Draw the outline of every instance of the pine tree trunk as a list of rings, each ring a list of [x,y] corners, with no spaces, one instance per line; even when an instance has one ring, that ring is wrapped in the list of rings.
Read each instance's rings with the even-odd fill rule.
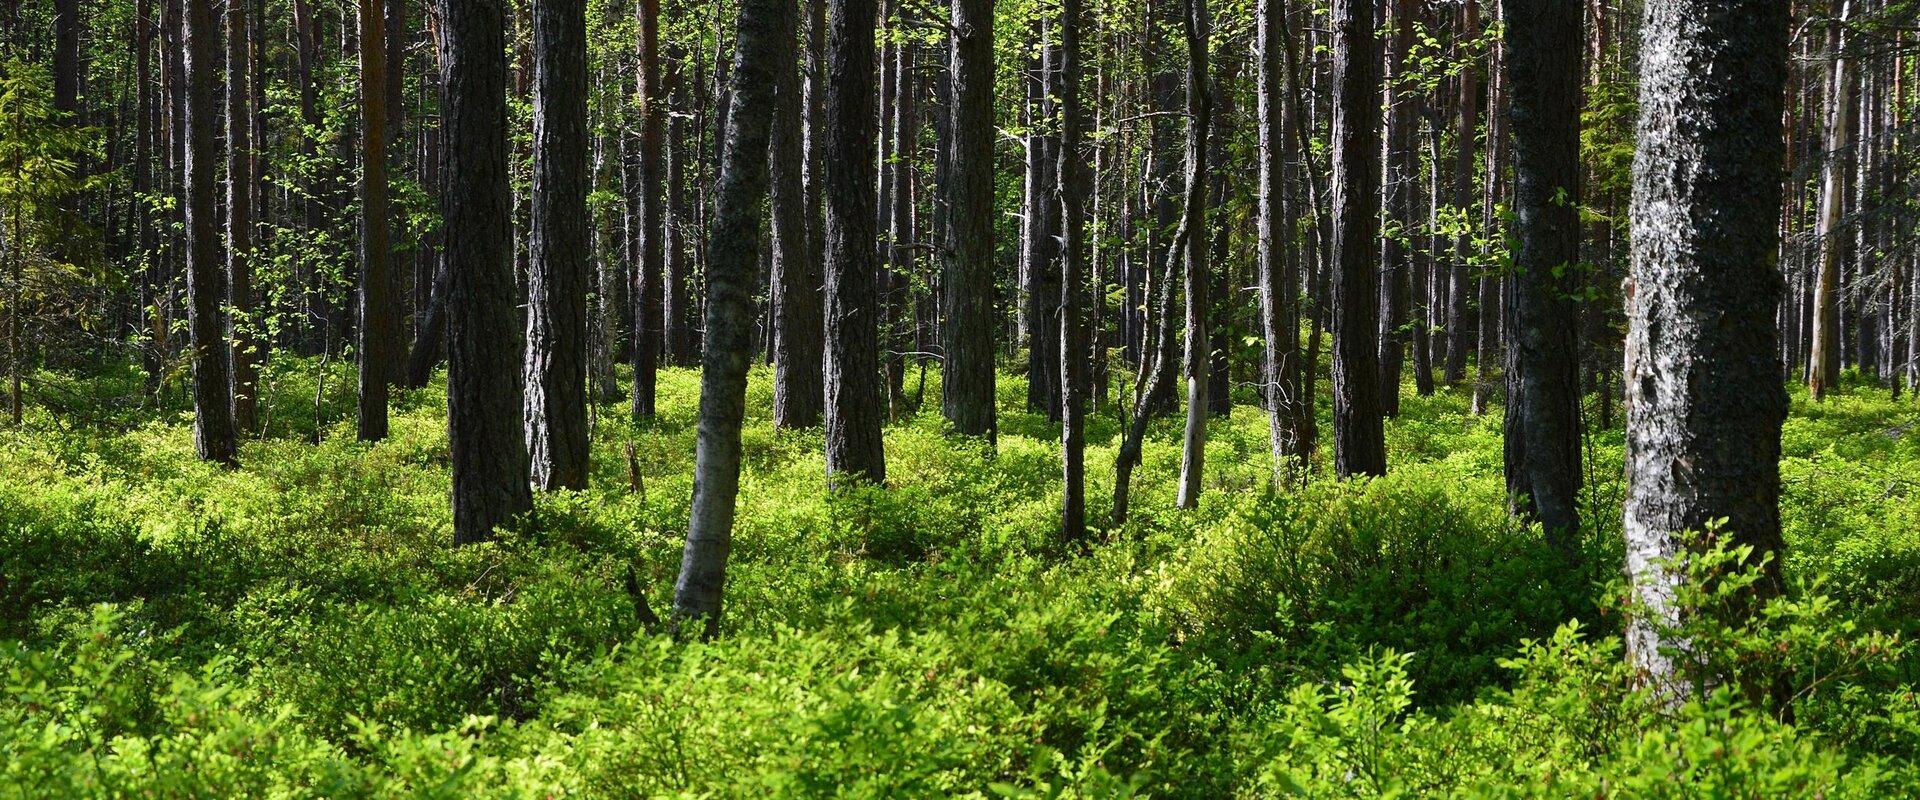
[[[236,464],[235,434],[232,419],[229,350],[226,340],[223,309],[227,295],[226,265],[219,241],[216,200],[219,114],[218,94],[219,78],[218,36],[211,0],[187,0],[184,10],[184,53],[186,125],[184,173],[184,203],[192,359],[196,449],[200,458],[225,465]]]
[[[236,0],[229,0],[226,13],[227,191],[227,244],[233,396],[233,425],[241,436],[256,432],[258,362],[263,344],[254,336],[259,324],[253,315],[252,252],[254,179],[251,136],[253,120],[251,110],[249,29],[246,16],[247,3]]]
[[[1371,0],[1336,0],[1333,8],[1335,80],[1337,92],[1331,141],[1334,160],[1333,199],[1334,265],[1332,287],[1334,346],[1333,366],[1336,470],[1341,477],[1386,473],[1383,422],[1379,398],[1377,275],[1380,209],[1379,181],[1381,60]]]
[[[1085,136],[1080,91],[1082,66],[1081,35],[1084,24],[1083,0],[1063,0],[1058,23],[1060,36],[1060,142],[1055,183],[1062,221],[1061,254],[1062,258],[1060,355],[1063,474],[1062,539],[1077,543],[1086,537],[1085,502],[1085,400],[1090,345],[1086,317],[1086,286],[1088,281],[1085,234],[1085,200],[1092,187],[1084,156]]]
[[[364,442],[384,439],[388,432],[388,388],[395,365],[391,351],[399,339],[398,320],[392,297],[391,250],[388,233],[389,215],[387,145],[385,22],[379,0],[359,0],[360,27],[360,88],[362,107],[361,264],[359,294],[361,300],[358,350],[358,402],[357,437]]]
[[[773,65],[776,97],[770,151],[773,260],[771,279],[774,378],[773,425],[781,429],[814,427],[820,423],[824,393],[821,371],[822,343],[822,278],[816,267],[808,237],[808,197],[802,182],[806,161],[803,138],[804,101],[794,43],[784,37],[776,42],[778,61]],[[783,16],[795,17],[789,8]]]
[[[1385,170],[1383,181],[1383,208],[1388,220],[1382,246],[1379,294],[1379,353],[1381,408],[1386,417],[1400,414],[1400,388],[1407,344],[1407,307],[1409,302],[1411,249],[1406,245],[1414,228],[1414,185],[1418,170],[1414,135],[1420,97],[1410,82],[1414,68],[1411,63],[1418,10],[1418,0],[1392,0],[1393,31],[1386,61],[1392,74],[1387,86]]]
[[[1541,521],[1550,541],[1570,555],[1576,546],[1581,483],[1579,363],[1577,329],[1568,322],[1578,318],[1580,219],[1581,9],[1551,0],[1503,0],[1506,46],[1506,73],[1511,105],[1515,175],[1512,291],[1508,317],[1510,393],[1505,420],[1507,488],[1517,510]]]
[[[651,419],[656,412],[657,369],[661,359],[662,333],[666,331],[669,358],[680,357],[674,336],[679,328],[667,314],[679,309],[663,301],[664,288],[680,277],[666,268],[669,232],[662,194],[662,136],[668,101],[661,85],[659,50],[660,0],[639,0],[636,6],[639,35],[638,93],[641,113],[637,159],[637,212],[633,237],[639,256],[635,261],[631,294],[634,325],[630,352],[635,379],[631,397],[631,414],[637,419]]]
[[[1782,285],[1773,264],[1781,203],[1782,111],[1787,54],[1787,8],[1776,0],[1652,0],[1647,7],[1641,51],[1639,150],[1634,169],[1632,264],[1625,382],[1628,390],[1627,493],[1624,515],[1628,578],[1649,616],[1634,621],[1627,634],[1628,655],[1646,678],[1678,702],[1689,684],[1682,655],[1689,644],[1670,633],[1679,621],[1674,592],[1686,573],[1671,561],[1702,544],[1688,535],[1723,517],[1729,544],[1754,546],[1754,558],[1774,555],[1758,593],[1780,591],[1780,432],[1788,405],[1778,358],[1774,317]]]
[[[528,461],[522,427],[523,354],[512,253],[506,105],[505,15],[501,0],[439,0],[444,54],[446,173],[452,177],[442,198],[446,231],[449,436],[452,463],[454,543],[478,542],[490,538],[494,528],[531,508]]]
[[[827,161],[835,166],[826,177],[826,330],[825,371],[827,468],[830,475],[855,477],[883,485],[886,475],[881,426],[884,407],[879,385],[877,272],[875,261],[875,163],[875,0],[828,0],[832,35],[829,43],[826,111]]]
[[[948,262],[943,284],[942,348],[945,360],[942,374],[943,412],[957,434],[995,439],[997,429],[994,358],[994,136],[994,107],[993,0],[956,0],[952,3],[950,57],[951,84],[950,167]]]
[[[533,10],[535,69],[532,217],[524,407],[532,484],[539,490],[587,488],[590,452],[585,390],[590,229],[587,201],[590,178],[588,173],[586,0],[542,0]]]

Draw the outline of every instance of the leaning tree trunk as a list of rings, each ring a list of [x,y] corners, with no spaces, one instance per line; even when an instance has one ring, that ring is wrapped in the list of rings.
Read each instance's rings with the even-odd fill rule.
[[[360,275],[360,302],[357,437],[363,441],[378,441],[388,435],[388,390],[395,367],[394,354],[400,335],[395,302],[392,295],[391,249],[388,232],[390,212],[387,171],[386,54],[385,17],[379,0],[359,0],[362,120],[362,267]]]
[[[786,69],[779,51],[792,48],[792,0],[743,0],[738,14],[738,34],[715,210],[708,246],[707,293],[693,502],[674,603],[676,626],[700,625],[704,638],[717,635],[741,466],[741,431],[745,410],[745,392],[754,334],[762,219],[761,206],[767,192],[769,127],[776,99],[777,69]]]
[[[957,434],[994,438],[997,431],[994,356],[994,138],[993,115],[994,69],[993,36],[994,0],[956,0],[952,3],[950,47],[951,96],[949,132],[951,164],[949,171],[947,269],[943,277],[942,374],[942,409]]]
[[[219,242],[216,200],[219,60],[212,0],[186,0],[183,34],[186,93],[186,141],[184,166],[186,251],[190,313],[196,449],[200,458],[225,465],[236,464],[235,434],[232,417],[228,346],[225,337],[223,306],[227,295],[226,266]]]
[[[532,219],[525,377],[527,386],[524,408],[532,484],[544,490],[587,488],[589,462],[589,433],[586,409],[587,299],[591,218],[587,209],[588,174],[586,0],[543,0],[533,8],[535,69]]]
[[[1379,247],[1380,57],[1372,0],[1336,0],[1333,7],[1335,81],[1338,95],[1333,111],[1333,222],[1334,242],[1332,291],[1334,344],[1333,376],[1336,469],[1341,477],[1384,474],[1386,470],[1377,347],[1378,319],[1376,268]]]
[[[877,286],[875,240],[875,29],[877,12],[875,0],[829,0],[832,36],[828,54],[827,127],[827,160],[833,166],[826,179],[826,224],[827,244],[825,392],[826,398],[826,458],[828,474],[853,476],[881,485],[886,475],[881,426],[884,409],[878,374]]]
[[[526,446],[522,431],[523,349],[517,309],[518,289],[513,271],[507,130],[504,10],[501,0],[438,0],[443,29],[445,169],[450,178],[442,198],[446,235],[449,438],[452,466],[454,540],[457,545],[490,539],[494,528],[531,507]]]
[[[1651,0],[1643,24],[1639,127],[1632,213],[1632,274],[1628,290],[1629,331],[1626,354],[1628,486],[1624,517],[1627,573],[1647,614],[1628,627],[1627,648],[1633,664],[1676,701],[1693,683],[1683,671],[1688,643],[1673,633],[1680,620],[1674,594],[1687,573],[1678,559],[1702,544],[1696,533],[1723,518],[1732,544],[1753,546],[1756,558],[1773,555],[1757,593],[1779,592],[1781,430],[1788,406],[1776,344],[1775,312],[1783,289],[1776,264],[1783,152],[1781,117],[1787,58],[1788,13],[1779,0]]]
[[[1514,264],[1508,330],[1512,351],[1509,384],[1518,391],[1508,398],[1505,423],[1507,488],[1517,510],[1540,520],[1550,541],[1569,554],[1574,551],[1581,483],[1579,362],[1576,296],[1580,288],[1580,148],[1582,8],[1552,0],[1503,0],[1506,46],[1506,76],[1510,94],[1515,172]]]
[[[1208,43],[1210,23],[1205,0],[1187,0],[1183,24],[1188,52],[1187,88],[1186,191],[1183,224],[1189,233],[1184,241],[1186,324],[1184,354],[1187,388],[1187,408],[1176,506],[1183,509],[1196,508],[1203,485],[1211,366],[1208,326],[1211,311],[1207,257],[1206,227],[1207,149],[1212,111],[1208,69]]]

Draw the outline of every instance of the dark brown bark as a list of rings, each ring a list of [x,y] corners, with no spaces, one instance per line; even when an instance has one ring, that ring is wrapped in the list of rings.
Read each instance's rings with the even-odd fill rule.
[[[219,238],[216,186],[220,116],[218,99],[219,75],[218,36],[211,0],[187,0],[184,9],[185,134],[184,203],[192,359],[196,449],[200,458],[225,465],[237,464],[231,401],[230,368],[223,309],[227,295],[226,265]]]
[[[679,308],[666,302],[680,275],[667,269],[669,222],[662,192],[663,130],[669,102],[661,83],[659,51],[660,0],[639,0],[636,6],[639,34],[638,89],[641,115],[637,159],[633,166],[638,178],[634,239],[639,256],[635,261],[631,291],[634,325],[631,348],[634,383],[631,399],[631,414],[638,419],[648,419],[655,415],[657,375],[663,341],[670,357],[680,358],[679,326],[667,315]]]
[[[258,364],[264,344],[256,337],[259,321],[253,318],[252,239],[254,222],[253,200],[256,189],[253,173],[250,50],[247,2],[229,0],[226,15],[226,49],[227,215],[228,301],[230,306],[229,333],[231,340],[233,425],[241,436],[256,432]]]
[[[827,161],[834,165],[826,179],[826,330],[825,371],[827,468],[830,475],[857,477],[880,485],[886,476],[881,426],[884,409],[878,371],[878,292],[875,258],[875,28],[877,12],[874,0],[829,0],[831,40],[829,44],[826,111]]]
[[[1061,251],[1062,259],[1060,356],[1063,472],[1062,539],[1074,543],[1086,538],[1085,499],[1085,395],[1090,354],[1086,316],[1086,285],[1088,281],[1085,234],[1085,199],[1092,189],[1083,151],[1085,140],[1083,113],[1080,98],[1082,71],[1081,33],[1084,22],[1082,0],[1063,0],[1059,19],[1061,71],[1059,100],[1061,133],[1055,185],[1062,221]]]
[[[1542,522],[1549,541],[1572,554],[1578,529],[1581,475],[1578,329],[1571,323],[1581,312],[1574,299],[1580,290],[1580,147],[1582,10],[1552,0],[1502,0],[1515,177],[1511,307],[1507,308],[1510,348],[1508,397],[1505,420],[1507,488],[1517,510]]]
[[[587,201],[590,179],[588,171],[586,0],[543,0],[533,8],[533,29],[535,68],[532,215],[524,411],[532,484],[542,490],[587,488],[590,452],[585,389],[590,230]]]
[[[1788,406],[1776,345],[1775,313],[1782,285],[1774,266],[1781,198],[1782,108],[1787,59],[1788,9],[1776,0],[1651,0],[1642,31],[1639,142],[1634,168],[1632,259],[1625,383],[1628,397],[1626,536],[1628,575],[1648,614],[1628,628],[1628,655],[1649,680],[1677,695],[1688,683],[1671,629],[1679,622],[1674,593],[1686,572],[1673,560],[1699,545],[1687,534],[1722,518],[1728,544],[1751,545],[1757,559],[1782,549],[1778,502],[1781,428]],[[1778,557],[1755,590],[1763,594],[1781,590]]]
[[[438,0],[443,29],[445,167],[452,180],[442,198],[446,230],[449,435],[452,465],[454,540],[457,545],[486,540],[496,527],[531,508],[527,455],[522,427],[523,354],[512,253],[506,107],[505,14],[501,0]]]
[[[395,364],[394,352],[400,336],[396,307],[392,295],[391,250],[388,228],[390,218],[387,157],[386,68],[384,13],[378,0],[359,0],[360,26],[360,83],[362,110],[361,250],[358,397],[357,436],[363,441],[378,441],[388,434],[388,390]]]
[[[803,140],[805,108],[795,43],[790,35],[775,42],[777,60],[773,66],[776,96],[769,157],[773,252],[771,279],[774,378],[773,423],[776,428],[809,428],[820,424],[824,400],[821,364],[823,343],[822,280],[809,238],[808,217],[808,195],[803,180],[807,159]],[[785,10],[784,17],[795,18],[790,8]]]
[[[1333,376],[1336,468],[1341,477],[1386,473],[1383,420],[1379,400],[1377,275],[1380,208],[1379,180],[1381,60],[1371,0],[1335,0],[1333,10],[1336,101],[1333,111],[1333,234],[1332,307],[1334,342]]]
[[[993,0],[955,0],[952,4],[950,48],[951,94],[949,209],[946,273],[943,277],[942,374],[943,412],[957,434],[993,438],[997,435],[994,317],[994,106]]]

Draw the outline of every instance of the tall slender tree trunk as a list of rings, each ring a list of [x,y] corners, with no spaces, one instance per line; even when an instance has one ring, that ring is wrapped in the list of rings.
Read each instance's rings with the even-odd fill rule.
[[[800,71],[794,43],[783,37],[777,44],[778,61],[773,65],[776,97],[770,149],[773,262],[771,280],[774,378],[773,421],[776,428],[805,428],[819,425],[824,397],[821,368],[823,325],[821,275],[812,256],[808,225],[808,195],[803,184],[806,161]],[[789,8],[784,16],[794,18]]]
[[[994,358],[994,226],[994,107],[993,0],[954,0],[950,22],[951,124],[947,127],[951,140],[947,269],[943,277],[942,372],[942,410],[957,434],[995,439],[997,429]]]
[[[1816,235],[1819,249],[1819,269],[1812,301],[1812,329],[1811,362],[1807,375],[1810,397],[1819,402],[1838,384],[1841,369],[1840,316],[1840,281],[1843,241],[1841,226],[1851,149],[1854,96],[1851,61],[1846,52],[1851,42],[1846,29],[1852,18],[1853,0],[1838,0],[1838,19],[1829,35],[1831,59],[1827,89],[1826,154],[1823,164]]]
[[[1579,521],[1579,495],[1581,483],[1579,364],[1575,298],[1580,290],[1580,149],[1582,9],[1551,0],[1503,0],[1507,80],[1510,88],[1515,162],[1514,262],[1508,336],[1511,343],[1505,426],[1507,488],[1517,511],[1540,520],[1550,541],[1568,554],[1574,552]]]
[[[1387,86],[1386,118],[1385,171],[1383,179],[1383,206],[1387,221],[1383,239],[1379,291],[1379,354],[1381,407],[1384,415],[1398,416],[1400,408],[1400,388],[1408,337],[1407,309],[1409,301],[1411,248],[1407,245],[1415,225],[1414,183],[1417,179],[1418,165],[1415,137],[1419,98],[1411,82],[1414,66],[1410,61],[1413,51],[1419,3],[1415,0],[1392,0],[1392,36],[1386,61],[1392,74]]]
[[[1196,508],[1203,487],[1211,366],[1208,326],[1211,313],[1206,237],[1206,206],[1208,139],[1213,114],[1208,63],[1210,26],[1206,0],[1185,0],[1184,30],[1188,53],[1187,86],[1186,189],[1183,224],[1189,233],[1183,242],[1185,261],[1185,308],[1186,314],[1185,351],[1187,402],[1177,506],[1184,509]]]
[[[1453,173],[1453,204],[1459,216],[1460,231],[1455,235],[1453,260],[1447,275],[1449,279],[1446,312],[1446,355],[1443,374],[1447,384],[1457,384],[1464,379],[1468,352],[1474,345],[1476,330],[1472,309],[1473,289],[1472,261],[1474,237],[1468,224],[1474,202],[1475,144],[1479,122],[1480,78],[1476,67],[1470,63],[1457,77],[1459,87]],[[1460,9],[1460,27],[1455,36],[1461,38],[1477,35],[1479,27],[1477,0],[1463,0]]]
[[[1332,287],[1334,346],[1333,374],[1336,469],[1341,478],[1386,473],[1383,420],[1379,398],[1377,275],[1380,209],[1379,183],[1381,59],[1371,0],[1335,0],[1333,10],[1335,75],[1337,98],[1333,112],[1333,203],[1334,263]]]
[[[669,105],[661,84],[659,50],[660,0],[637,0],[636,9],[639,31],[638,88],[640,107],[637,202],[635,237],[639,257],[634,263],[632,294],[634,327],[630,352],[634,377],[630,411],[636,419],[650,419],[656,412],[656,384],[664,331],[668,340],[666,347],[670,358],[679,358],[678,343],[672,339],[679,327],[666,314],[680,309],[663,301],[679,275],[666,269],[667,243],[671,238],[662,193],[663,128]]]
[[[857,477],[878,484],[885,483],[886,471],[881,427],[884,405],[880,394],[878,352],[878,300],[874,242],[875,208],[875,31],[877,12],[875,0],[828,0],[832,37],[829,45],[826,108],[828,161],[837,166],[827,175],[825,195],[827,247],[825,384],[826,404],[826,458],[829,475]]]
[[[1301,398],[1301,357],[1299,351],[1299,274],[1294,268],[1293,219],[1287,200],[1287,146],[1282,75],[1287,0],[1260,0],[1256,9],[1257,73],[1257,255],[1265,355],[1266,397],[1270,419],[1270,442],[1276,483],[1282,480],[1304,460],[1296,422]]]
[[[237,463],[232,411],[228,345],[226,341],[223,309],[227,294],[226,263],[220,247],[216,200],[219,114],[218,93],[219,72],[218,37],[211,0],[186,0],[183,23],[186,121],[184,176],[186,252],[191,317],[189,322],[193,369],[196,449],[201,459],[227,465]]]
[[[1085,499],[1085,402],[1090,344],[1086,316],[1088,271],[1085,234],[1085,201],[1092,188],[1084,154],[1085,138],[1080,88],[1083,67],[1081,37],[1084,24],[1083,0],[1063,0],[1058,23],[1060,36],[1060,143],[1055,183],[1062,221],[1061,253],[1062,259],[1060,356],[1063,472],[1062,539],[1074,543],[1086,538]]]
[[[495,527],[530,509],[528,457],[522,428],[523,354],[512,253],[506,105],[505,10],[500,0],[438,0],[443,30],[445,165],[451,179],[442,198],[446,230],[449,436],[452,466],[454,541],[459,545],[489,539]]]
[[[757,291],[762,202],[767,194],[769,134],[782,67],[781,49],[792,49],[792,0],[742,0],[723,149],[720,161],[714,222],[710,232],[700,410],[697,432],[694,497],[674,602],[675,623],[683,629],[697,623],[706,639],[717,635],[721,617],[726,561],[730,546],[741,464],[740,436],[754,327],[754,296]]]
[[[524,410],[532,484],[542,490],[569,489],[587,488],[590,452],[585,389],[590,230],[587,202],[590,180],[588,169],[586,0],[542,0],[533,10],[535,69],[532,217]]]
[[[391,249],[388,232],[389,218],[387,135],[386,37],[384,13],[379,0],[359,0],[360,27],[360,85],[362,108],[362,177],[361,196],[362,268],[360,274],[360,302],[357,437],[363,441],[378,441],[388,435],[388,389],[396,363],[392,355],[400,336],[396,307],[392,296]]]
[[[242,436],[256,431],[258,365],[262,344],[255,335],[259,325],[253,314],[252,254],[255,181],[253,173],[250,49],[246,1],[228,0],[226,16],[227,189],[227,243],[232,371],[233,425]]]
[[[1779,507],[1780,435],[1788,404],[1776,348],[1775,313],[1782,285],[1774,264],[1778,216],[1781,212],[1782,110],[1787,57],[1788,8],[1777,0],[1650,0],[1642,29],[1639,150],[1634,167],[1632,259],[1625,383],[1628,391],[1627,492],[1624,517],[1628,575],[1646,615],[1632,622],[1627,635],[1628,656],[1648,680],[1678,702],[1690,684],[1685,666],[1688,643],[1671,632],[1680,621],[1674,593],[1687,574],[1679,557],[1701,545],[1689,535],[1724,517],[1728,543],[1753,546],[1755,559],[1782,549]],[[1781,591],[1777,556],[1754,591],[1762,595]]]

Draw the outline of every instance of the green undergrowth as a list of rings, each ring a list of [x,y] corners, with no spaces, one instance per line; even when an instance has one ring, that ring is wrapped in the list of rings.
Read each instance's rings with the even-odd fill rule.
[[[1862,384],[1817,407],[1797,397],[1784,439],[1789,593],[1746,622],[1702,620],[1691,636],[1714,647],[1707,679],[1683,699],[1638,690],[1619,646],[1621,432],[1587,434],[1588,524],[1576,564],[1505,514],[1498,415],[1472,417],[1464,389],[1413,397],[1387,428],[1392,476],[1344,485],[1319,477],[1274,491],[1265,419],[1250,396],[1211,426],[1206,494],[1198,511],[1174,510],[1177,421],[1156,422],[1136,481],[1133,517],[1083,552],[1057,543],[1058,429],[1024,410],[1020,378],[1003,377],[998,452],[943,436],[933,373],[923,410],[888,427],[889,486],[827,491],[818,431],[773,432],[769,374],[753,372],[724,634],[712,643],[677,642],[644,630],[637,607],[666,608],[690,501],[697,374],[665,371],[659,420],[633,425],[616,402],[596,408],[592,488],[540,497],[535,513],[485,546],[451,548],[443,390],[437,386],[398,397],[391,439],[371,447],[352,441],[350,378],[342,366],[284,359],[269,387],[267,437],[244,443],[238,471],[197,463],[177,395],[162,412],[140,409],[134,372],[40,382],[61,391],[0,437],[0,797],[748,797],[1087,796],[1885,797],[1920,791],[1910,759],[1920,747],[1920,656],[1909,648],[1920,614],[1920,413]],[[1105,520],[1120,420],[1104,405],[1090,424],[1090,506]],[[1734,690],[1759,676],[1779,684],[1788,704],[1769,714]],[[1709,585],[1737,586],[1739,565],[1729,556],[1695,565],[1728,570]]]

